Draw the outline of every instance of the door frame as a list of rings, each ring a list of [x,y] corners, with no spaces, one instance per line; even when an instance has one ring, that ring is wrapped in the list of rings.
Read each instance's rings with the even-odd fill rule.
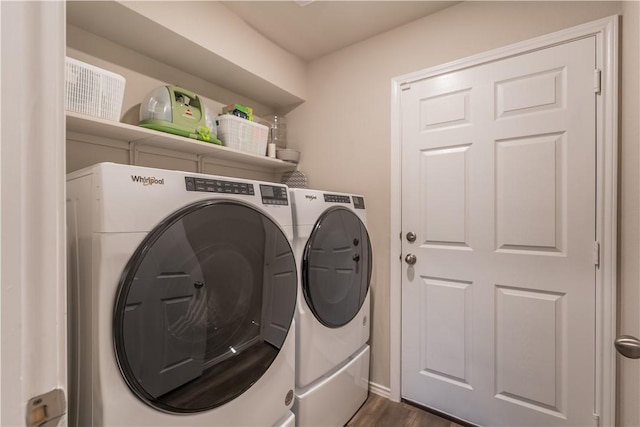
[[[596,237],[600,245],[600,261],[596,273],[596,387],[595,406],[601,425],[615,426],[616,355],[613,343],[616,337],[617,257],[618,126],[618,53],[619,15],[605,18],[434,67],[393,78],[391,84],[390,222],[390,398],[395,401],[401,401],[401,333],[402,324],[401,289],[403,265],[401,259],[402,250],[401,245],[402,219],[401,213],[402,191],[401,147],[402,143],[401,120],[401,97],[402,85],[463,69],[539,50],[591,36],[596,36],[596,64],[601,73],[600,94],[597,98],[596,137]]]
[[[42,405],[32,397],[48,394],[43,398],[50,410],[49,418],[66,411],[67,369],[65,169],[64,67],[66,45],[65,2],[2,2],[1,32],[3,55],[1,66],[3,80],[0,84],[2,94],[0,183],[1,203],[0,234],[1,297],[0,320],[2,340],[1,352],[0,425],[25,425],[27,415]],[[66,415],[62,415],[53,424],[67,425]]]

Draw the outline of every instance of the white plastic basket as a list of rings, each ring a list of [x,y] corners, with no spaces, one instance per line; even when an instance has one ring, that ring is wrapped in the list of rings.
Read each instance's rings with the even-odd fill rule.
[[[249,152],[260,155],[265,155],[269,128],[263,125],[232,115],[226,114],[217,117],[218,127],[217,134],[224,146]]]
[[[65,109],[95,117],[116,121],[120,121],[125,85],[125,78],[120,75],[83,62],[72,58],[67,57],[65,64]]]

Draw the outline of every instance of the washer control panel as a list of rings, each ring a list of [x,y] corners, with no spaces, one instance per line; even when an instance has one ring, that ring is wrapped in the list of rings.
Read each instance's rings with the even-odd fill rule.
[[[288,205],[288,192],[286,187],[268,185],[260,184],[260,190],[262,199],[262,203],[266,205]]]
[[[250,195],[255,195],[254,185],[250,183],[246,183],[220,180],[191,177],[185,177],[186,190],[190,191],[207,192],[233,194]]]

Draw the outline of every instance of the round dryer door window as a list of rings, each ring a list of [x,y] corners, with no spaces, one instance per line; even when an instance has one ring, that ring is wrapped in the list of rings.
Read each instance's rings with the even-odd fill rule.
[[[304,251],[303,258],[302,286],[306,302],[317,319],[327,327],[336,328],[347,324],[357,315],[366,298],[370,283],[372,267],[372,252],[369,237],[365,226],[356,214],[350,210],[340,207],[334,207],[324,212],[316,223]]]
[[[148,404],[165,412],[191,413],[209,410],[232,400],[247,390],[267,371],[282,347],[292,322],[296,300],[297,284],[295,260],[288,239],[278,225],[258,210],[248,205],[226,201],[203,201],[191,205],[173,214],[148,234],[129,261],[122,275],[114,309],[114,336],[117,361],[127,383],[136,395]]]

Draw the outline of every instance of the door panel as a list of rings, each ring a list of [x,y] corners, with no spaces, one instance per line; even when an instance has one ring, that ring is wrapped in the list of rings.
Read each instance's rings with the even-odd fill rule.
[[[421,293],[421,303],[424,308],[421,318],[422,332],[422,344],[421,353],[423,357],[421,364],[424,368],[424,374],[449,382],[453,382],[463,387],[468,387],[470,383],[469,376],[471,349],[470,333],[471,307],[471,288],[469,283],[432,278],[424,278]]]
[[[565,331],[562,318],[566,311],[566,295],[531,290],[496,287],[496,374],[496,397],[512,402],[537,406],[561,413],[564,411],[563,392],[566,388],[564,372],[566,364],[563,349],[566,340]]]
[[[423,192],[421,196],[424,203],[421,209],[424,213],[424,218],[421,235],[424,236],[424,243],[430,245],[452,245],[468,247],[466,236],[467,226],[466,227],[467,217],[466,207],[468,203],[467,184],[468,151],[469,146],[429,150],[423,153],[420,167],[422,172],[420,177],[423,184]]]
[[[550,135],[527,137],[496,141],[496,229],[498,249],[545,250],[561,252],[563,228],[566,228],[566,217],[563,211],[563,190],[566,191],[563,167],[566,139],[565,134],[552,134]]]
[[[593,89],[595,38],[589,38],[422,80],[402,89],[403,134],[402,219],[404,233],[412,231],[419,235],[415,242],[403,241],[403,254],[416,254],[416,265],[405,264],[402,293],[402,397],[482,425],[594,425],[595,272],[592,253],[595,236],[595,97]]]

